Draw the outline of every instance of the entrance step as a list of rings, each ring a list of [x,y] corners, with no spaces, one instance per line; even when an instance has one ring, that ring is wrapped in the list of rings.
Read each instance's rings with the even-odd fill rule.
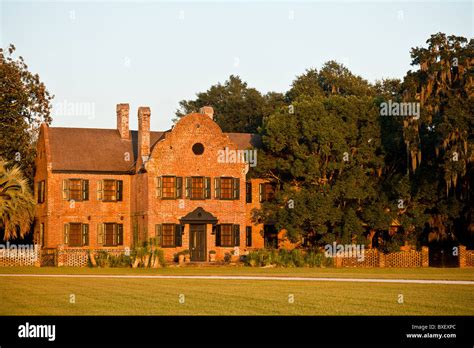
[[[189,267],[194,268],[192,267],[199,268],[205,268],[220,267],[224,266],[231,267],[239,267],[244,265],[242,263],[238,263],[232,262],[233,263],[219,262],[190,262],[181,264],[174,263],[168,266],[175,267]]]

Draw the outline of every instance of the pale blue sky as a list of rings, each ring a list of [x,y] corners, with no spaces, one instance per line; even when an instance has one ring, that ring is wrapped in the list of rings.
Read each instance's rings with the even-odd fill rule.
[[[115,104],[127,101],[131,106],[131,129],[137,128],[136,114],[138,106],[151,106],[151,129],[160,130],[169,128],[179,101],[195,97],[195,93],[208,89],[212,84],[225,81],[230,74],[237,74],[251,86],[261,91],[286,91],[295,77],[311,67],[320,68],[325,61],[332,59],[342,62],[353,72],[371,81],[387,77],[402,77],[410,67],[410,47],[424,45],[430,35],[439,31],[471,38],[473,33],[473,6],[471,1],[457,2],[426,1],[422,2],[352,2],[348,1],[318,2],[164,2],[160,1],[84,2],[6,1],[0,0],[0,43],[3,48],[14,42],[18,54],[23,56],[32,71],[39,74],[50,92],[56,96],[54,100],[53,126],[115,128]],[[93,113],[79,110],[80,106],[93,108]],[[76,110],[60,110],[71,104]]]

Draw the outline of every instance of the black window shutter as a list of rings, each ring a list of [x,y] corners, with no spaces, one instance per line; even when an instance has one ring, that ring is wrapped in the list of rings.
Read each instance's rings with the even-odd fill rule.
[[[210,199],[211,197],[211,178],[209,177],[205,177],[204,180],[205,180],[204,185],[204,195],[205,199]]]
[[[240,179],[238,178],[234,178],[233,181],[233,199],[238,200],[240,199]]]
[[[156,182],[155,188],[156,192],[156,196],[157,198],[161,198],[162,196],[162,177],[157,177],[155,178]]]
[[[236,224],[234,225],[233,226],[233,234],[234,246],[240,246],[240,225]]]
[[[219,177],[215,177],[214,182],[215,193],[214,195],[216,199],[220,199],[221,192],[220,187],[221,189],[221,178]]]
[[[64,236],[63,241],[65,245],[68,245],[69,243],[69,235],[70,227],[69,223],[65,223],[67,224],[64,224]]]
[[[83,246],[88,246],[89,244],[89,225],[87,224],[83,224],[82,227],[82,238]]]
[[[248,182],[247,184],[246,182],[246,203],[252,203],[252,183]]]
[[[82,180],[82,198],[84,201],[88,201],[89,199],[89,180]]]
[[[38,203],[43,203],[44,201],[45,185],[45,181],[40,181],[42,182],[38,182],[38,189],[37,191],[38,195]]]
[[[176,198],[182,198],[182,177],[176,177]]]
[[[156,226],[155,224],[155,236],[157,244],[157,245],[161,247],[162,243],[162,226],[161,224],[157,224]]]
[[[222,226],[218,225],[216,227],[216,246],[221,246],[221,227]]]
[[[185,180],[185,194],[186,198],[191,198],[191,195],[192,181],[191,177],[186,177]]]
[[[122,201],[123,197],[123,181],[121,180],[117,180],[117,187],[116,200],[118,201]]]
[[[69,180],[67,179],[63,179],[62,186],[63,199],[69,201]]]
[[[264,201],[264,185],[266,184],[260,183],[259,186],[259,201],[262,202]]]
[[[117,245],[123,245],[123,224],[118,224],[117,227]]]
[[[246,229],[246,245],[247,247],[251,247],[252,245],[252,228],[251,226],[247,226]]]
[[[175,224],[175,246],[177,247],[181,247],[182,245],[182,229],[180,224]]]

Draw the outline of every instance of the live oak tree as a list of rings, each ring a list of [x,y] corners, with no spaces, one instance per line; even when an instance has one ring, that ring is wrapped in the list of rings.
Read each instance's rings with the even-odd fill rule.
[[[254,170],[254,174],[263,175],[275,181],[280,190],[273,202],[264,203],[262,210],[255,212],[255,217],[261,221],[276,222],[278,228],[286,228],[291,241],[307,237],[317,244],[333,241],[345,242],[357,240],[365,234],[370,238],[377,234],[400,245],[405,241],[418,244],[449,236],[466,244],[472,243],[474,235],[472,200],[473,119],[472,86],[472,46],[463,38],[438,34],[428,40],[429,49],[417,48],[412,50],[413,65],[420,65],[419,71],[409,71],[402,82],[395,79],[382,80],[372,86],[333,61],[326,64],[320,72],[312,68],[296,79],[286,95],[287,105],[265,119],[262,132],[264,148],[259,158],[259,167]],[[418,121],[413,117],[380,117],[380,102],[389,100],[400,102],[421,102],[421,117]],[[390,235],[387,230],[393,221],[401,226],[395,235]],[[350,154],[350,161],[340,160],[344,153]],[[288,209],[288,200],[293,200],[294,209]]]
[[[263,128],[263,152],[259,154],[259,166],[254,170],[254,174],[266,176],[274,180],[279,188],[274,201],[264,203],[261,211],[255,213],[255,217],[264,221],[275,221],[277,227],[286,229],[289,240],[296,241],[305,236],[312,244],[327,243],[334,241],[349,243],[354,241],[363,242],[367,229],[376,229],[385,228],[390,224],[391,214],[386,212],[389,203],[385,196],[379,192],[382,184],[381,176],[384,166],[378,110],[373,98],[365,96],[365,90],[362,96],[319,93],[300,94],[294,98],[291,104],[293,112],[291,114],[288,107],[283,107],[267,118]],[[342,79],[337,82],[343,85],[347,82]],[[291,199],[293,208],[288,204]]]
[[[260,92],[253,88],[249,88],[238,76],[231,75],[227,81],[223,84],[219,83],[210,87],[207,91],[198,93],[196,100],[182,100],[179,108],[176,113],[177,119],[191,112],[198,112],[201,107],[209,105],[214,108],[214,119],[224,132],[245,132],[256,133],[262,124],[263,116],[272,112],[275,105],[281,104],[284,96],[278,93],[271,92],[264,96]]]
[[[413,208],[421,212],[421,220],[414,219],[418,228],[427,223],[431,231],[435,229],[436,233],[430,232],[429,239],[441,239],[454,238],[465,244],[471,244],[474,238],[474,218],[472,189],[473,183],[474,138],[473,133],[474,115],[473,90],[474,41],[468,42],[466,38],[439,33],[433,35],[427,40],[428,48],[418,47],[411,50],[412,64],[419,69],[408,72],[403,82],[403,100],[418,102],[421,106],[421,116],[419,120],[411,118],[403,119],[403,137],[406,149],[407,165],[410,169],[411,199]]]
[[[342,65],[330,60],[319,72],[312,68],[296,78],[286,95],[287,105],[265,119],[262,129],[263,151],[259,153],[259,166],[253,170],[253,175],[265,176],[275,181],[279,189],[274,201],[264,203],[262,210],[254,212],[256,220],[276,222],[277,227],[286,229],[289,240],[296,241],[304,237],[313,245],[329,243],[335,241],[347,243],[355,241],[364,242],[368,230],[386,230],[394,214],[388,211],[390,203],[385,194],[380,192],[383,184],[384,156],[378,108],[373,98],[375,90],[368,82],[353,74]]]
[[[14,58],[15,47],[11,45],[5,50],[0,48],[0,158],[10,163],[19,165],[31,185],[34,173],[34,164],[36,141],[40,124],[44,122],[50,124],[51,120],[50,114],[52,97],[46,89],[45,85],[41,82],[39,76],[30,72],[22,57]]]

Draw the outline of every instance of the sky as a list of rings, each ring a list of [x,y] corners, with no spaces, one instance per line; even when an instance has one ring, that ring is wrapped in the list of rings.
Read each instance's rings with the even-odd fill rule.
[[[295,78],[309,68],[320,68],[327,60],[336,60],[344,64],[354,73],[372,82],[384,78],[402,78],[411,67],[410,48],[424,45],[430,35],[439,32],[473,38],[473,1],[428,1],[418,2],[396,1],[313,1],[297,2],[275,1],[206,2],[200,1],[177,2],[157,1],[12,1],[0,0],[0,45],[4,48],[13,43],[32,71],[39,74],[50,93],[54,94],[52,127],[116,128],[116,103],[130,103],[130,129],[137,129],[137,108],[148,105],[151,109],[151,130],[169,129],[180,100],[194,98],[196,94],[219,82],[224,83],[231,74],[238,75],[250,86],[264,93],[269,91],[286,92]]]

